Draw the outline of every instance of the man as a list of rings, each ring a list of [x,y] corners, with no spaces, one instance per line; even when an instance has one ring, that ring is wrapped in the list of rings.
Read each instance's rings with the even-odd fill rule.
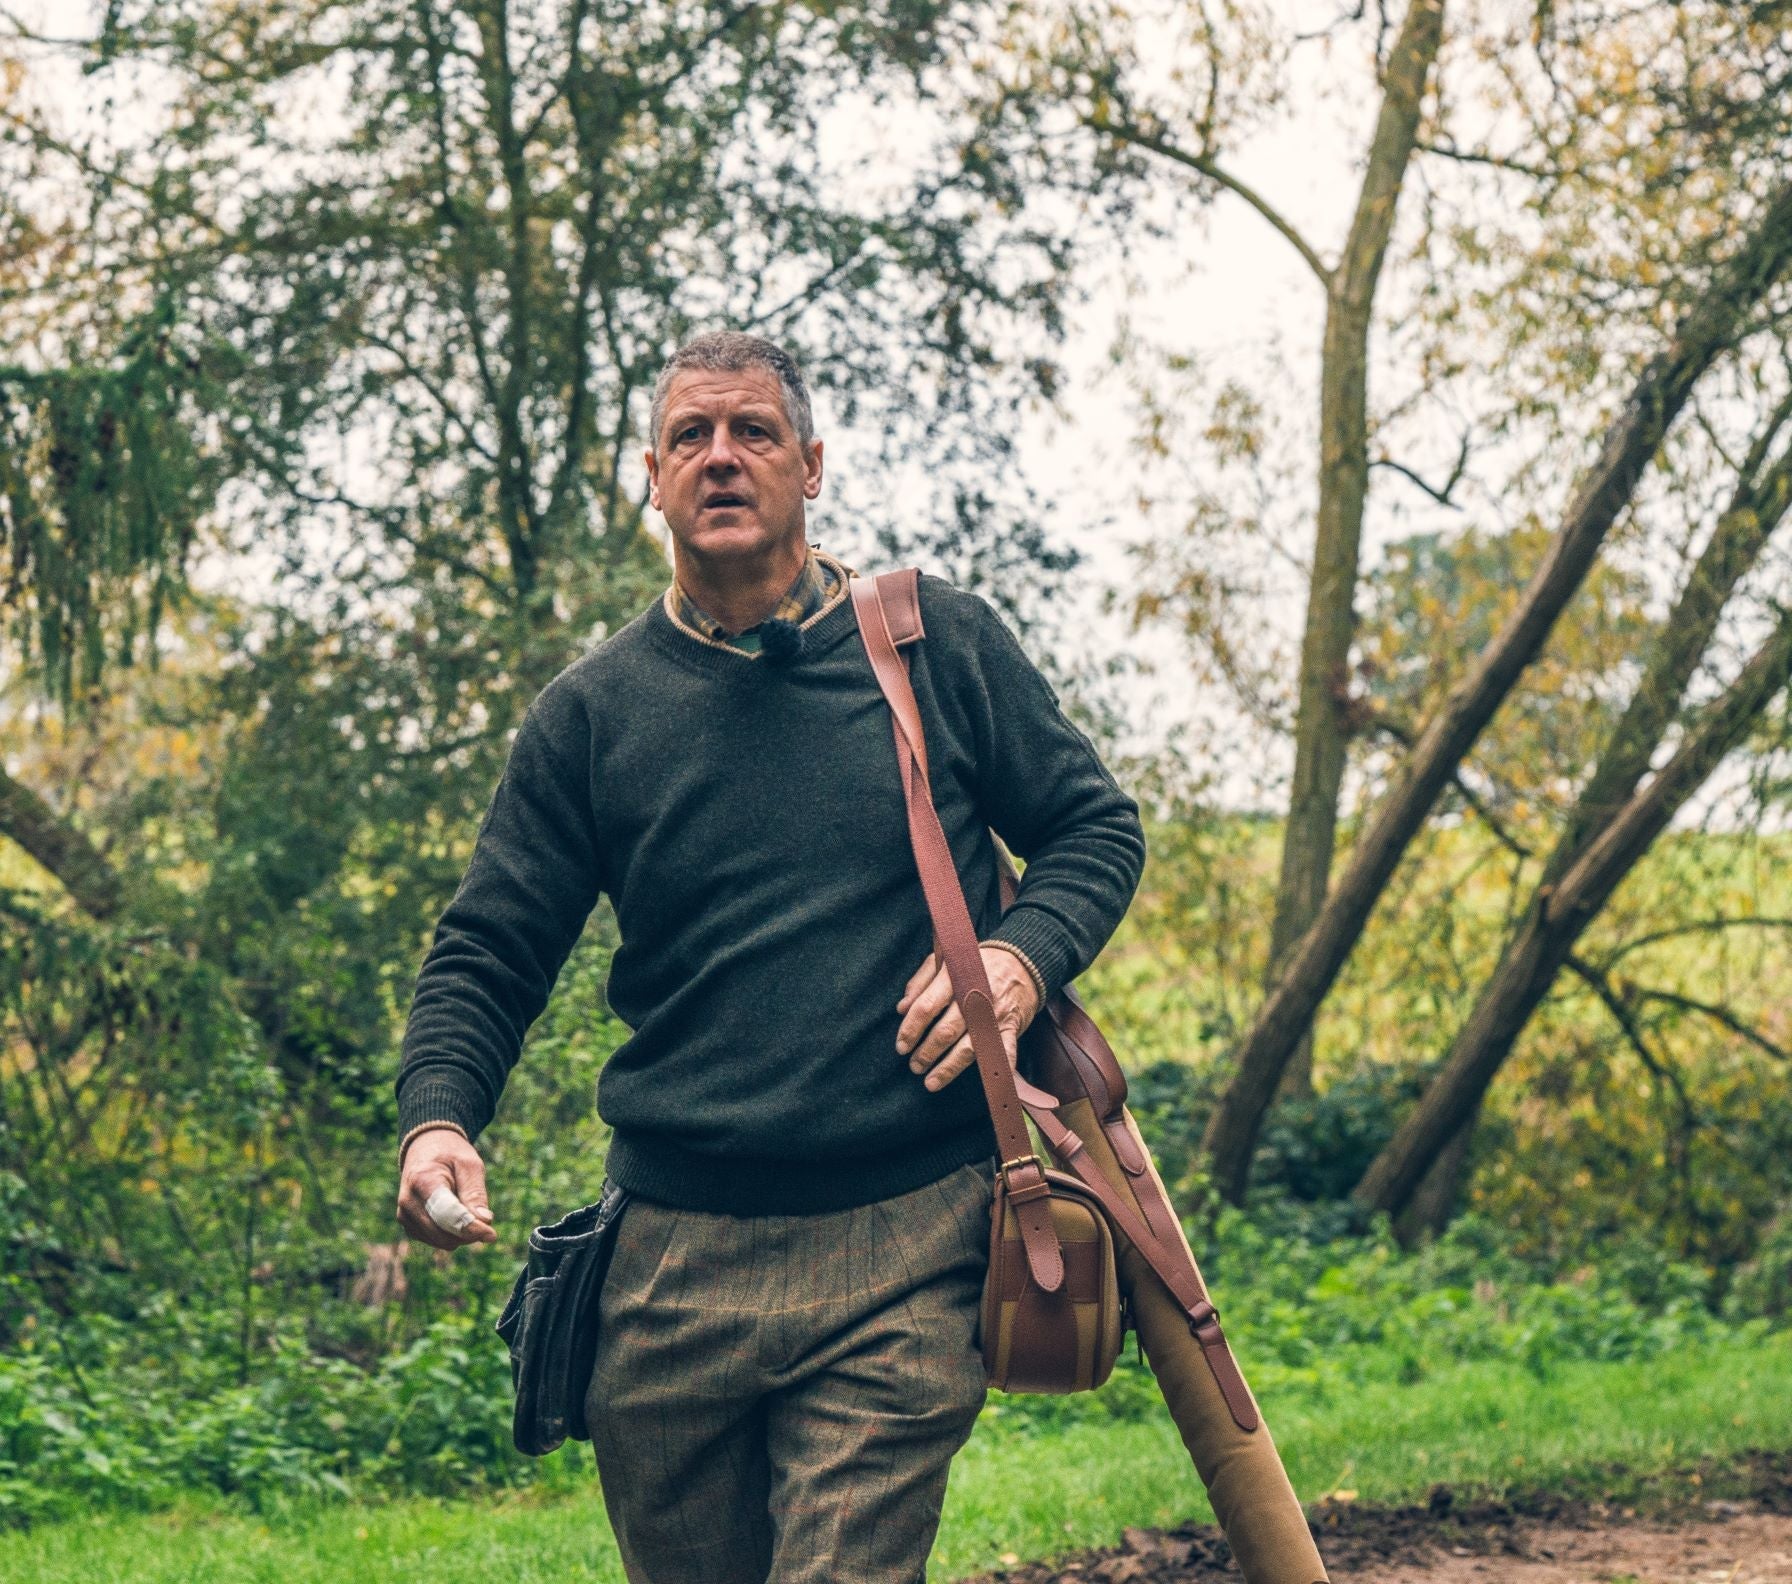
[[[923,1580],[952,1457],[968,1436],[986,1393],[976,1334],[997,1146],[970,1047],[933,935],[909,841],[889,714],[859,639],[843,565],[807,545],[804,503],[820,494],[823,459],[801,373],[785,351],[758,337],[721,331],[681,347],[660,377],[651,409],[650,496],[672,531],[674,580],[663,596],[552,681],[526,711],[461,886],[440,921],[416,986],[397,1087],[402,1138],[398,1218],[409,1235],[442,1248],[495,1237],[476,1140],[599,892],[611,898],[620,931],[606,998],[632,1033],[602,1069],[597,1108],[612,1130],[606,1176],[630,1194],[604,1290],[588,1412],[603,1492],[629,1578],[649,1584]],[[965,886],[1009,1055],[1042,1002],[1089,964],[1123,916],[1144,864],[1139,814],[991,607],[940,579],[920,579],[925,638],[910,649],[936,804]],[[1013,907],[1002,913],[991,827],[1028,863]],[[445,1187],[472,1209],[464,1232],[446,1234],[424,1208]]]

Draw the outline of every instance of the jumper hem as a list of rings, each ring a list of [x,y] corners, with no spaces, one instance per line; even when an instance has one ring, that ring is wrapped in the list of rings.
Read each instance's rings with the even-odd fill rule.
[[[744,1216],[826,1213],[854,1208],[918,1189],[967,1164],[985,1160],[998,1152],[993,1126],[986,1113],[967,1126],[888,1155],[812,1160],[711,1155],[617,1128],[613,1133],[604,1169],[615,1182],[643,1198],[675,1208]]]

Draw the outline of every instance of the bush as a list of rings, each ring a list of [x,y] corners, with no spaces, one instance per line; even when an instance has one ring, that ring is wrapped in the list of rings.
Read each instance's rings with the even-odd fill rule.
[[[1782,1324],[1792,1321],[1792,1205],[1788,1205],[1767,1227],[1753,1257],[1738,1269],[1725,1306],[1725,1313],[1736,1319],[1759,1318]]]
[[[1278,1103],[1267,1118],[1254,1159],[1251,1181],[1253,1196],[1272,1200],[1279,1196],[1299,1204],[1341,1204],[1424,1087],[1427,1068],[1368,1063],[1310,1096]],[[1201,1137],[1224,1082],[1218,1065],[1164,1060],[1153,1063],[1129,1080],[1129,1104],[1179,1202],[1193,1189]],[[1334,1220],[1342,1231],[1350,1212],[1343,1208]]]
[[[363,1497],[404,1492],[449,1495],[528,1483],[579,1459],[576,1449],[539,1462],[516,1453],[510,1435],[511,1393],[508,1358],[485,1319],[454,1313],[434,1320],[413,1342],[367,1368],[312,1352],[296,1319],[276,1327],[246,1380],[237,1380],[227,1352],[195,1355],[210,1362],[197,1379],[161,1349],[145,1349],[143,1331],[103,1317],[83,1325],[80,1337],[29,1338],[0,1359],[0,1523],[68,1517],[97,1508],[157,1508],[192,1490],[216,1492],[257,1511],[293,1498]]]
[[[1711,1310],[1709,1277],[1640,1241],[1615,1252],[1609,1266],[1551,1273],[1514,1254],[1497,1226],[1473,1215],[1460,1218],[1444,1235],[1417,1252],[1402,1251],[1382,1219],[1362,1235],[1324,1239],[1286,1230],[1287,1216],[1254,1208],[1248,1214],[1228,1209],[1216,1216],[1211,1234],[1189,1223],[1190,1237],[1247,1374],[1259,1391],[1321,1402],[1370,1382],[1411,1383],[1460,1363],[1487,1360],[1515,1363],[1545,1379],[1565,1362],[1650,1359],[1676,1347],[1704,1342],[1737,1330]],[[1155,1386],[1127,1355],[1102,1392],[1059,1398],[993,1396],[985,1413],[1005,1427],[1034,1431],[1092,1419],[1148,1417],[1162,1411]]]

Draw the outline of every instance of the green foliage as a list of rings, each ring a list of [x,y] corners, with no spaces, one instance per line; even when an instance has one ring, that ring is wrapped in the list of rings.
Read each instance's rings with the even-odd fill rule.
[[[271,605],[311,613],[357,648],[383,634],[542,680],[538,660],[639,607],[639,572],[660,559],[645,530],[638,468],[654,376],[670,350],[700,328],[750,326],[789,345],[844,420],[880,437],[887,468],[911,467],[922,495],[866,486],[840,512],[865,543],[874,531],[1000,555],[1010,571],[1060,569],[1075,557],[1042,541],[1019,489],[992,485],[1022,402],[1053,389],[1072,241],[1016,214],[1016,172],[1005,159],[956,160],[952,111],[926,84],[988,8],[914,0],[768,7],[605,0],[496,7],[476,0],[241,7],[214,0],[120,0],[89,38],[18,39],[17,109],[0,128],[0,219],[9,243],[0,328],[29,352],[0,376],[0,419],[15,456],[0,480],[46,475],[3,529],[18,601],[42,600],[48,638],[108,620],[126,571],[179,575],[196,516],[205,515],[216,545],[287,581]],[[860,95],[929,124],[871,201],[829,132]],[[133,98],[142,111],[95,132],[39,86],[72,67],[86,85],[81,101]],[[78,530],[102,511],[129,525],[99,536]],[[69,521],[46,539],[50,495]],[[82,580],[91,563],[113,578],[103,591]]]
[[[1792,1099],[1781,1064],[1750,1037],[1786,1043],[1780,984],[1792,967],[1792,842],[1777,832],[1674,831],[1660,840],[1581,942],[1583,959],[1607,975],[1633,1020],[1627,1031],[1578,976],[1565,975],[1536,1014],[1482,1113],[1465,1203],[1501,1225],[1518,1245],[1561,1267],[1602,1262],[1613,1248],[1640,1236],[1713,1273],[1720,1290],[1780,1207],[1792,1137]],[[1438,822],[1397,875],[1317,1020],[1314,1095],[1279,1101],[1263,1131],[1253,1176],[1264,1214],[1288,1212],[1320,1237],[1353,1228],[1356,1218],[1340,1199],[1400,1118],[1474,1001],[1538,872],[1542,854],[1516,855],[1477,817]],[[1242,1020],[1254,1005],[1279,852],[1273,823],[1224,814],[1199,801],[1149,825],[1147,871],[1129,914],[1082,987],[1130,1073],[1133,1106],[1184,1205],[1199,1205],[1198,1145]]]
[[[1416,1253],[1403,1253],[1382,1223],[1369,1236],[1315,1238],[1274,1212],[1247,1214],[1226,1208],[1209,1230],[1190,1222],[1190,1238],[1256,1392],[1285,1411],[1293,1405],[1330,1405],[1375,1385],[1409,1386],[1469,1363],[1511,1364],[1546,1382],[1569,1363],[1650,1360],[1680,1349],[1759,1338],[1767,1322],[1722,1319],[1712,1310],[1713,1279],[1640,1240],[1600,1266],[1554,1272],[1517,1253],[1500,1229],[1472,1214],[1458,1219],[1443,1236]],[[985,1415],[1028,1433],[1055,1432],[1075,1424],[1154,1418],[1162,1409],[1149,1375],[1128,1353],[1100,1392],[1057,1398],[993,1394]]]
[[[156,657],[154,639],[165,606],[184,591],[188,557],[202,516],[213,504],[228,466],[222,448],[206,439],[204,418],[221,394],[218,366],[193,327],[180,322],[172,298],[161,295],[139,319],[116,324],[111,313],[90,330],[89,362],[67,367],[0,366],[0,556],[8,570],[0,601],[15,655],[66,708],[85,704],[111,669]]]
[[[304,1316],[280,1317],[263,1338],[250,1379],[239,1380],[232,1357],[234,1317],[161,1297],[128,1323],[104,1315],[64,1325],[53,1338],[31,1334],[0,1359],[0,1522],[17,1523],[79,1516],[96,1508],[154,1510],[191,1491],[213,1491],[257,1512],[295,1499],[352,1497],[397,1490],[455,1496],[555,1477],[563,1458],[545,1468],[515,1452],[511,1443],[509,1361],[485,1314],[452,1313],[430,1322],[413,1340],[366,1367],[312,1349]],[[152,1357],[143,1346],[148,1333],[161,1342]]]
[[[1334,1235],[1349,1230],[1355,1215],[1343,1202],[1368,1162],[1392,1134],[1404,1110],[1420,1092],[1427,1074],[1419,1068],[1364,1062],[1313,1093],[1286,1101],[1271,1114],[1261,1139],[1252,1178],[1265,1214],[1286,1214],[1297,1205],[1308,1236],[1329,1228]],[[1200,1204],[1207,1195],[1200,1165],[1200,1138],[1224,1081],[1224,1068],[1214,1063],[1198,1066],[1160,1059],[1128,1078],[1129,1104],[1152,1148],[1167,1183],[1182,1204]]]
[[[509,1360],[492,1328],[532,1227],[594,1197],[602,1173],[603,1130],[592,1113],[593,1080],[624,1032],[601,1003],[614,928],[606,912],[596,918],[565,968],[557,998],[536,1027],[495,1131],[485,1144],[503,1241],[457,1261],[393,1240],[391,1137],[366,1145],[360,1105],[311,1092],[304,1110],[212,973],[168,952],[139,951],[129,979],[93,971],[116,957],[118,944],[81,927],[44,924],[30,952],[5,958],[27,1011],[42,1001],[114,1022],[112,1064],[68,1107],[55,1080],[65,1054],[46,1043],[43,1062],[0,1074],[0,1339],[0,1523],[70,1516],[97,1506],[162,1507],[184,1491],[205,1490],[256,1509],[292,1500],[414,1490],[444,1494],[559,1479],[571,1460],[526,1461],[511,1449]],[[88,1130],[84,1149],[56,1148],[71,1126]]]
[[[1735,1318],[1763,1318],[1782,1326],[1792,1322],[1792,1208],[1778,1214],[1763,1235],[1752,1258],[1739,1269],[1728,1296],[1726,1312]]]
[[[417,1260],[406,1296],[375,1308],[287,1282],[288,1301],[257,1310],[251,1350],[243,1351],[243,1313],[232,1292],[151,1291],[100,1281],[60,1314],[18,1273],[9,1282],[13,1311],[29,1306],[0,1365],[0,1520],[45,1521],[101,1508],[157,1509],[194,1490],[248,1509],[414,1492],[451,1496],[577,1476],[578,1450],[538,1464],[510,1449],[508,1360],[490,1328],[514,1269],[525,1221],[560,1212],[591,1186],[601,1143],[552,1119],[575,1102],[571,1081],[527,1097],[533,1124],[518,1117],[492,1156],[505,1244],[475,1256]],[[1715,1314],[1713,1278],[1639,1238],[1596,1267],[1550,1269],[1486,1219],[1467,1215],[1418,1253],[1402,1252],[1383,1224],[1355,1237],[1323,1236],[1285,1200],[1247,1214],[1223,1209],[1209,1227],[1191,1219],[1189,1230],[1257,1391],[1284,1412],[1342,1404],[1366,1389],[1407,1387],[1470,1364],[1511,1366],[1544,1383],[1576,1363],[1643,1360],[1762,1335],[1768,1321]],[[1127,1352],[1102,1392],[1063,1398],[993,1395],[985,1413],[990,1429],[1030,1437],[1092,1424],[1155,1420],[1162,1408],[1149,1372]],[[567,1021],[549,1034],[575,1071],[595,1065]],[[15,1180],[0,1205],[10,1217],[22,1200]]]

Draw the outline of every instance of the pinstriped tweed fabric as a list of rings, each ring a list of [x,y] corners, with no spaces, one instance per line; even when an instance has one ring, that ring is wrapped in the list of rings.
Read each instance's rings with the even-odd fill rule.
[[[953,1456],[968,1437],[987,1390],[975,1329],[987,1262],[994,1157],[904,1194],[838,1212],[745,1217],[675,1209],[637,1198],[626,1208],[601,1299],[599,1338],[587,1408],[604,1497],[630,1584],[922,1584]]]

